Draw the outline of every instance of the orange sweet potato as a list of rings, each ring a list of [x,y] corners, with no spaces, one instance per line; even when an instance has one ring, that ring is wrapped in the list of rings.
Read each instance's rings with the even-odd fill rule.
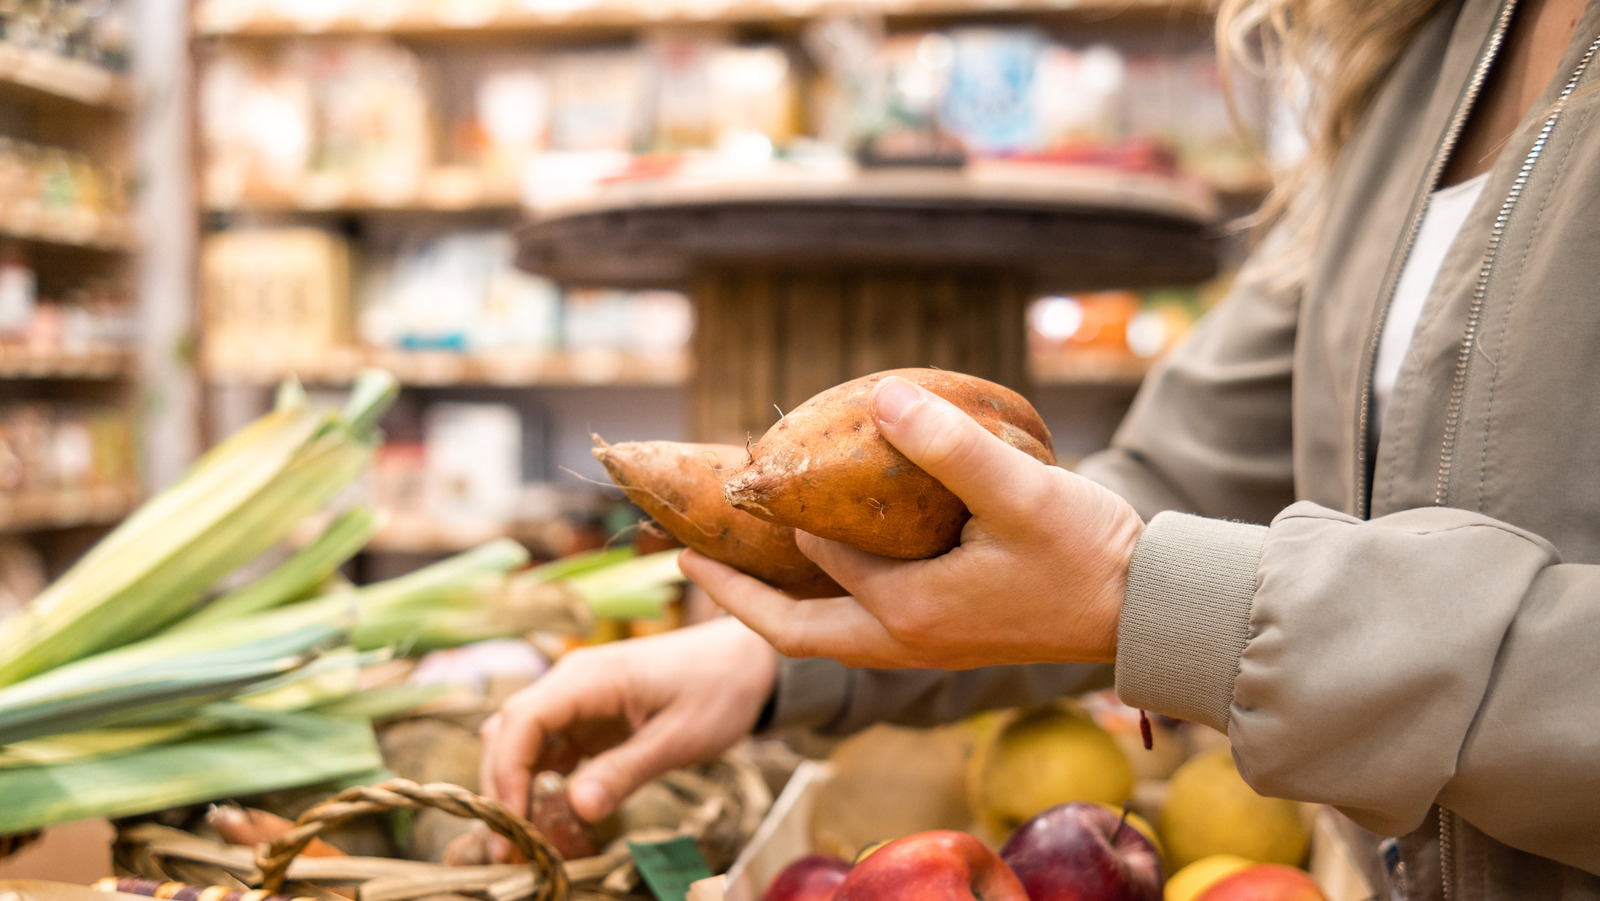
[[[656,441],[607,444],[597,437],[593,453],[631,500],[684,545],[753,576],[798,598],[837,596],[846,593],[796,546],[793,528],[770,524],[728,505],[721,490],[724,476],[748,462],[747,450],[739,446]]]
[[[728,503],[772,523],[800,529],[877,554],[906,560],[937,556],[956,546],[970,513],[957,497],[925,471],[915,466],[879,433],[869,403],[873,387],[886,376],[899,375],[948,400],[1007,443],[1050,465],[1055,463],[1050,434],[1030,402],[1009,389],[975,377],[940,370],[904,369],[871,374],[824,391],[787,413],[750,450],[750,463],[724,480],[723,487]]]

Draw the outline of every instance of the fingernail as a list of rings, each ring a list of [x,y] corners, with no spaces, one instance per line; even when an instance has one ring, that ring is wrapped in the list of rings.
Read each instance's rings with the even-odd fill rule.
[[[891,377],[880,383],[875,392],[873,399],[874,412],[878,420],[887,424],[895,424],[917,404],[921,402],[922,396],[919,389],[906,380],[896,377]]]
[[[577,812],[587,820],[594,821],[606,815],[611,809],[612,804],[610,793],[604,786],[593,780],[587,779],[577,781],[569,787],[569,801]]]

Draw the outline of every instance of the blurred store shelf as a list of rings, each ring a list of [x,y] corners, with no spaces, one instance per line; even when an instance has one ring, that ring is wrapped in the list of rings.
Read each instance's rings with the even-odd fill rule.
[[[511,211],[522,209],[524,200],[519,185],[489,184],[480,174],[458,167],[435,170],[405,184],[404,190],[384,191],[371,189],[352,179],[320,175],[274,193],[209,191],[205,207],[212,213],[276,212],[342,213],[351,214],[389,212],[443,213],[460,212]],[[965,169],[970,178],[987,184],[1020,183],[1026,187],[1065,185],[1080,191],[1084,184],[1098,182],[1134,196],[1183,196],[1190,202],[1205,192],[1230,197],[1261,197],[1271,188],[1271,176],[1264,167],[1231,167],[1199,172],[1186,182],[1160,175],[1092,166],[997,160],[972,160]],[[674,190],[691,183],[698,191],[725,185],[734,190],[772,182],[817,179],[817,171],[775,161],[766,172],[729,174],[713,160],[698,159],[691,155],[667,164],[659,154],[648,158],[657,167],[649,177],[605,178],[588,183],[571,180],[560,194],[560,204],[601,196],[612,184],[667,185]],[[842,163],[831,169],[854,174],[854,168]],[[656,193],[645,187],[633,189],[646,194]]]
[[[222,190],[214,187],[207,191],[206,208],[215,213],[246,212],[322,212],[345,213],[380,212],[468,212],[518,209],[521,204],[520,185],[493,182],[474,170],[463,167],[440,167],[387,188],[365,184],[354,178],[319,174],[272,193]]]
[[[111,218],[81,213],[33,213],[13,209],[0,212],[0,237],[15,239],[59,246],[84,248],[107,251],[129,251],[135,248],[134,232],[130,222],[122,218]]]
[[[440,555],[464,552],[496,539],[510,537],[537,551],[545,548],[550,523],[442,521],[436,517],[416,514],[392,514],[364,548],[364,553],[424,555]]]
[[[1154,365],[1154,361],[1132,357],[1118,358],[1085,355],[1081,353],[1062,352],[1058,353],[1034,353],[1030,355],[1029,368],[1032,379],[1040,386],[1063,387],[1098,387],[1136,389]]]
[[[64,57],[48,52],[0,42],[0,90],[26,93],[41,101],[67,101],[78,105],[113,110],[124,110],[131,105],[132,92],[129,80],[124,76],[93,63]]]
[[[331,2],[314,6],[301,4],[296,8],[320,13],[316,18],[285,16],[280,8],[247,0],[208,0],[197,5],[193,29],[198,36],[268,38],[307,35],[377,34],[421,37],[459,35],[524,35],[636,28],[662,24],[786,24],[828,15],[876,15],[907,19],[1002,14],[1067,15],[1102,18],[1114,15],[1201,16],[1209,14],[1209,5],[1199,0],[911,0],[653,0],[539,3],[492,0],[454,0],[450,2],[391,2],[371,3]]]
[[[691,365],[686,353],[652,356],[609,350],[547,352],[514,352],[492,355],[473,355],[450,352],[402,352],[371,349],[347,348],[325,353],[297,364],[263,361],[235,361],[224,368],[214,360],[208,375],[219,384],[270,385],[293,375],[309,385],[347,385],[361,369],[372,366],[388,370],[405,385],[431,387],[471,386],[508,387],[559,386],[674,386],[686,383]]]
[[[132,352],[123,350],[97,350],[75,351],[55,350],[43,351],[22,347],[0,347],[0,379],[17,380],[108,380],[124,378],[133,374],[137,359]]]
[[[141,494],[138,486],[102,486],[79,490],[42,493],[5,493],[0,496],[0,533],[16,533],[112,523],[124,517],[136,506]]]

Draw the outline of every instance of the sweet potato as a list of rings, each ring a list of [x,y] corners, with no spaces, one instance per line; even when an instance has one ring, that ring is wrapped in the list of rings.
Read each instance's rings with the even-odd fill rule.
[[[787,413],[749,450],[751,462],[722,482],[727,502],[771,523],[800,529],[877,554],[900,559],[919,559],[941,555],[957,545],[970,512],[957,497],[925,471],[915,466],[879,433],[869,402],[874,385],[889,375],[901,376],[948,400],[1007,443],[1050,465],[1056,462],[1049,432],[1029,402],[1008,388],[974,377],[940,370],[904,369],[871,374],[824,391]]]
[[[793,528],[770,524],[728,505],[721,490],[724,476],[749,461],[746,449],[732,445],[692,444],[665,441],[629,442],[610,445],[597,438],[593,453],[629,498],[683,544],[779,588],[797,598],[837,596],[846,593],[796,546]]]
[[[537,774],[530,787],[529,821],[536,827],[565,860],[574,860],[593,856],[599,852],[597,839],[592,828],[578,816],[571,806],[567,778],[558,772],[546,770]]]

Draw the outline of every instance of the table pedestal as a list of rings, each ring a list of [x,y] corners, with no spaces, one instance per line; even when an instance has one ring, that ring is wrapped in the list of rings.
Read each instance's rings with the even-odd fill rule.
[[[696,306],[691,433],[695,440],[739,444],[762,435],[779,416],[819,392],[850,379],[893,367],[935,367],[973,374],[1027,393],[1025,314],[1030,295],[1027,278],[1015,271],[995,268],[908,268],[805,266],[709,267],[696,274],[689,289]]]

